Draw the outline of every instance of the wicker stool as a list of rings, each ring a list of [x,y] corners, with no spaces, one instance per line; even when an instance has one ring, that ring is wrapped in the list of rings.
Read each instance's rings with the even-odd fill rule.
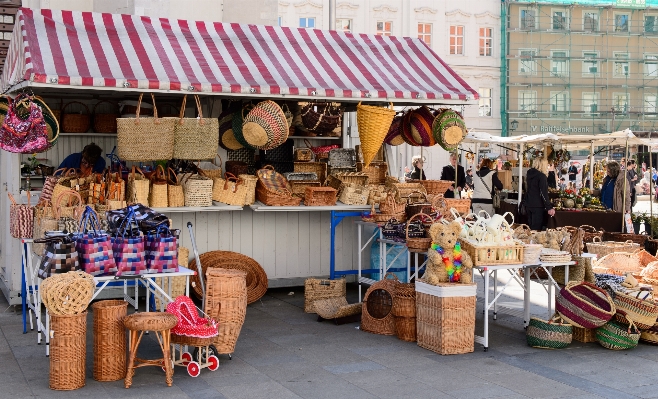
[[[170,329],[177,325],[178,320],[176,316],[171,314],[158,312],[144,312],[133,314],[124,318],[124,325],[130,332],[130,346],[127,371],[124,382],[125,388],[129,388],[132,384],[132,379],[134,374],[134,370],[139,367],[152,366],[164,367],[166,375],[166,382],[169,387],[173,382],[173,370],[170,352]],[[138,347],[143,335],[145,331],[153,331],[158,339],[159,344],[163,353],[163,358],[150,360],[142,359],[136,357]]]

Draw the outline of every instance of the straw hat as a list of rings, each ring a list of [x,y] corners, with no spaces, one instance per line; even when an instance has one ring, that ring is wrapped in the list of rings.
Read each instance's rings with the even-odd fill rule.
[[[433,139],[447,151],[451,151],[455,150],[467,134],[465,123],[463,117],[458,112],[451,109],[445,109],[435,118],[432,127]]]
[[[267,100],[257,104],[247,115],[244,119],[242,130],[242,136],[247,145],[253,148],[263,150],[270,150],[279,146],[288,139],[289,127],[285,113],[274,101]]]
[[[232,124],[234,113],[228,113],[221,117],[220,116],[219,125],[219,145],[223,148],[227,150],[236,150],[244,147],[235,139],[232,128]]]
[[[402,128],[402,123],[404,116],[401,114],[394,117],[393,121],[389,130],[385,138],[384,142],[392,146],[397,146],[402,144],[405,142],[402,136],[401,130]]]

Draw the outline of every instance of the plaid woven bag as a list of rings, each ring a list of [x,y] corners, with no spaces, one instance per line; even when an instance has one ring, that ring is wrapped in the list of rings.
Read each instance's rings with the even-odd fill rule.
[[[130,212],[118,232],[111,238],[114,257],[117,268],[116,276],[127,275],[141,275],[147,272],[145,256],[145,238],[138,230],[136,234],[133,225],[137,225],[134,216],[134,212]]]
[[[174,272],[178,271],[178,260],[177,256],[178,248],[177,238],[175,234],[167,228],[161,227],[154,232],[149,233],[146,237],[146,260],[148,273],[155,273]]]
[[[27,194],[27,204],[18,204],[15,200],[12,194],[8,192],[8,196],[11,202],[10,207],[10,233],[13,238],[33,238],[34,222],[34,209],[30,204],[30,193]]]
[[[75,243],[71,241],[70,236],[57,236],[55,237],[48,237],[35,240],[34,242],[42,243],[46,243],[46,248],[41,260],[38,270],[38,278],[45,279],[54,274],[80,270],[78,255],[75,247]]]
[[[110,275],[115,274],[117,270],[113,254],[111,238],[107,233],[100,231],[100,225],[93,208],[87,206],[84,211],[80,223],[78,233],[74,236],[75,242],[75,247],[78,253],[80,266],[87,273],[93,276]],[[87,228],[88,223],[91,223],[92,228]]]

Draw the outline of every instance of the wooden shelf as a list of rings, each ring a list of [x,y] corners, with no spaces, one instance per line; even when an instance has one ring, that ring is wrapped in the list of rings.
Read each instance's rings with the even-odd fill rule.
[[[60,132],[59,136],[87,136],[108,137],[116,137],[118,133],[95,133],[91,132],[81,133],[68,133]]]
[[[338,140],[342,139],[342,135],[341,137],[319,137],[321,136],[316,137],[296,136],[290,136],[287,138],[291,139],[295,139],[300,140],[304,139],[313,140]]]

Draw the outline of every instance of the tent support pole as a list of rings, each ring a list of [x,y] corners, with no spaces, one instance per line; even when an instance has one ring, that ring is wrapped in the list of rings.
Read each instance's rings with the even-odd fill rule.
[[[649,142],[648,150],[649,150],[649,189],[650,211],[650,216],[652,220],[653,218],[653,192],[652,188],[653,178],[652,155],[652,146],[650,143],[651,136],[651,132],[649,132],[648,140]],[[652,230],[652,234],[653,236],[653,232]],[[650,221],[649,224],[651,225]]]
[[[590,157],[589,179],[590,183],[589,185],[590,193],[594,192],[593,191],[594,181],[594,163],[595,165],[594,158],[594,144],[595,143],[591,142]]]
[[[519,180],[517,189],[518,193],[518,203],[517,207],[519,206],[522,200],[522,192],[523,184],[522,180],[523,162],[524,158],[523,154],[524,146],[523,144],[519,144],[518,160],[519,160],[518,170],[519,176]]]
[[[453,192],[453,198],[461,198],[458,191],[458,170],[460,163],[460,157],[459,155],[460,151],[459,144],[455,152],[456,161],[455,170],[455,188]]]
[[[622,170],[624,174],[623,179],[624,177],[624,189],[622,207],[622,223],[621,232],[624,232],[625,218],[625,213],[626,215],[625,209],[626,199],[627,201],[626,195],[628,184],[628,171],[626,168],[626,164],[621,166],[625,168]],[[628,139],[626,140],[625,155],[625,159],[628,160]]]

